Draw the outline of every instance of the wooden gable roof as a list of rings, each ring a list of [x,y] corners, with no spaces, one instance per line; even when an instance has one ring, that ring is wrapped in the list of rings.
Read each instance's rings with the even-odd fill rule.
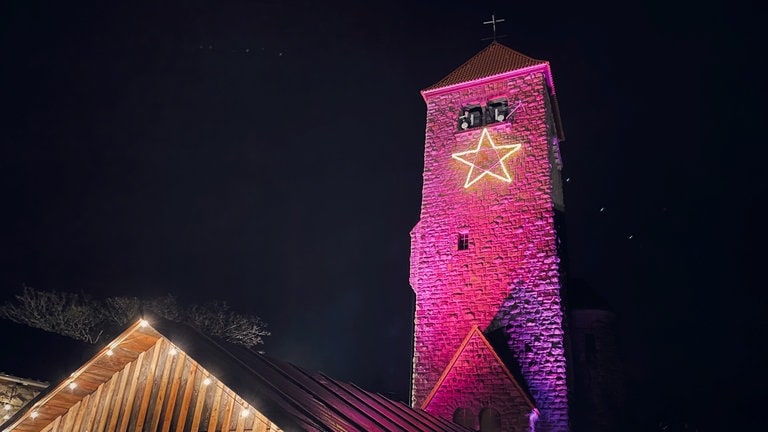
[[[304,431],[464,431],[468,429],[347,383],[339,382],[321,373],[311,372],[289,363],[270,358],[245,348],[210,338],[185,325],[162,320],[152,320],[152,324],[142,321],[135,323],[87,362],[49,391],[41,395],[2,426],[3,432],[130,431],[148,430],[175,431]]]
[[[157,430],[199,431],[230,430],[243,432],[247,430],[280,430],[275,425],[149,324],[142,320],[135,323],[83,365],[49,391],[43,394],[14,416],[4,427],[3,431],[34,432]]]

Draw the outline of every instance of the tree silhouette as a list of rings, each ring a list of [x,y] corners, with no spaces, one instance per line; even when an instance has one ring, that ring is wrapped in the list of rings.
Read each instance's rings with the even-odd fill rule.
[[[97,343],[107,328],[114,326],[123,327],[146,313],[174,321],[188,324],[206,334],[219,337],[227,341],[251,348],[264,343],[263,338],[271,333],[266,330],[266,325],[258,316],[241,314],[232,310],[226,302],[216,301],[202,305],[181,306],[173,295],[147,299],[141,299],[137,297],[110,297],[100,301],[81,294],[51,291],[44,291],[25,286],[20,294],[0,307],[0,318],[69,337],[78,340],[93,344]]]

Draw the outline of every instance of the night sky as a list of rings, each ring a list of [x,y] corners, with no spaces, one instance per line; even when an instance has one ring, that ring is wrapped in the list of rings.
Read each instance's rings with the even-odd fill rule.
[[[1,2],[0,28],[0,301],[8,300],[25,285],[44,290],[83,292],[95,297],[176,295],[182,303],[226,300],[238,311],[260,315],[273,331],[263,348],[267,353],[404,400],[409,392],[413,295],[408,283],[409,232],[419,218],[425,107],[419,91],[442,78],[488,44],[489,28],[481,24],[495,11],[503,43],[527,55],[551,61],[566,137],[563,144],[569,276],[583,280],[618,313],[632,423],[652,424],[662,418],[682,417],[705,430],[731,422],[744,426],[760,425],[765,399],[766,309],[764,196],[765,192],[765,49],[759,45],[761,16],[751,7],[733,2],[715,4],[539,2],[445,1],[338,2],[282,1],[67,2],[26,0]],[[3,321],[1,371],[30,378],[53,379],[54,359],[28,357],[42,348],[29,342],[46,338]]]

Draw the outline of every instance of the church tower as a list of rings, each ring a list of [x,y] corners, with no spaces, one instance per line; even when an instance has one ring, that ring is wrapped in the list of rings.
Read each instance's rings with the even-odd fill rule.
[[[422,91],[427,111],[421,218],[411,233],[411,259],[410,282],[416,298],[412,398],[413,406],[482,431],[527,431],[533,423],[537,432],[569,431],[560,262],[557,223],[563,204],[558,144],[563,137],[549,62],[529,58],[495,41],[442,80]]]

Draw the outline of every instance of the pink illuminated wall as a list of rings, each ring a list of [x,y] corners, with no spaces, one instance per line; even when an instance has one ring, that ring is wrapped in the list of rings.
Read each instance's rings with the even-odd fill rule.
[[[566,378],[554,210],[562,206],[555,134],[548,85],[548,65],[517,74],[509,73],[474,84],[468,83],[446,90],[424,92],[427,108],[423,194],[420,220],[411,233],[411,283],[416,295],[412,404],[450,419],[457,408],[466,408],[475,413],[491,408],[502,413],[502,430],[521,430],[521,413],[532,410],[525,397],[505,375],[479,341],[471,342],[478,352],[454,362],[475,325],[485,334],[502,334],[501,341],[522,376],[520,385],[530,394],[533,404],[541,411],[536,431],[568,431]],[[521,102],[513,120],[464,131],[456,127],[460,107],[506,97],[512,107]],[[459,234],[468,235],[469,245],[465,251],[457,247]],[[481,143],[486,132],[492,142]]]
[[[430,412],[450,419],[456,410],[462,408],[473,414],[467,415],[472,421],[466,421],[465,425],[477,430],[480,425],[480,415],[484,409],[492,409],[496,411],[504,426],[503,430],[525,430],[528,423],[528,414],[534,409],[534,405],[525,392],[517,383],[513,376],[500,359],[476,325],[466,337],[431,393],[427,397],[425,402]]]

